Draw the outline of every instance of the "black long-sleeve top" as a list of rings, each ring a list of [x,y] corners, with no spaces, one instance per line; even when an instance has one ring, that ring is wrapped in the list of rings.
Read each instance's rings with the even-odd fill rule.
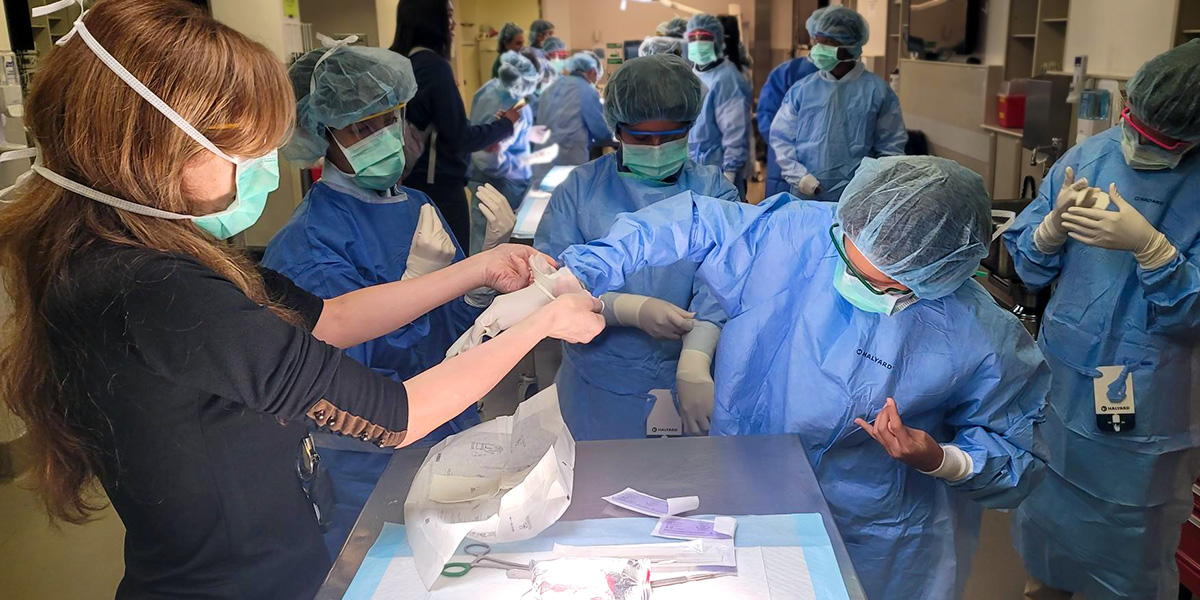
[[[482,150],[512,135],[514,123],[504,118],[485,125],[471,125],[457,87],[452,69],[448,61],[433,51],[414,52],[410,58],[418,88],[416,93],[407,106],[407,120],[422,130],[432,123],[437,131],[435,173],[436,180],[465,180],[471,153]],[[427,181],[430,149],[427,148],[405,181]]]
[[[233,284],[191,259],[140,249],[99,244],[76,255],[64,278],[49,292],[44,313],[51,333],[55,369],[66,384],[65,402],[80,415],[90,439],[104,451],[101,482],[126,527],[125,572],[117,598],[311,598],[331,565],[315,517],[297,474],[298,448],[312,420],[336,431],[394,445],[402,441],[409,417],[404,387],[372,372],[311,335],[324,303],[275,272],[262,271],[270,297],[297,314],[303,326],[293,326],[252,301]]]

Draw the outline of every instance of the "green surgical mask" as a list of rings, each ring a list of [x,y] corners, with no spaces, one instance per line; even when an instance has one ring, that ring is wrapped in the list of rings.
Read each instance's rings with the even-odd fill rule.
[[[336,136],[332,136],[355,172],[350,176],[358,185],[366,189],[378,191],[386,191],[396,185],[403,173],[405,165],[405,158],[403,150],[403,137],[400,120],[347,147],[342,145]]]
[[[809,57],[816,67],[823,71],[830,71],[843,61],[838,58],[838,53],[839,47],[822,44],[817,44],[812,47]]]
[[[706,41],[690,41],[687,43],[688,51],[688,59],[697,65],[707,65],[716,61],[717,59],[714,42]]]
[[[839,259],[837,267],[834,272],[834,287],[843,298],[856,308],[865,312],[882,314],[886,316],[892,316],[913,303],[914,299],[912,293],[898,294],[890,292],[879,294],[867,288],[866,284],[846,271],[845,262]]]
[[[560,74],[564,71],[565,67],[566,59],[553,59],[550,61],[553,70],[556,75]]]
[[[678,172],[686,161],[688,155],[687,138],[680,139],[658,145],[622,144],[621,155],[623,165],[633,173],[644,178],[660,181]]]

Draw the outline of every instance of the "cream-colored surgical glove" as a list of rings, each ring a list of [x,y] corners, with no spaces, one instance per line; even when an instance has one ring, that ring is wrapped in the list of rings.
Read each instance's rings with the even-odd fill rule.
[[[489,183],[487,183],[477,189],[476,194],[479,201],[479,209],[487,221],[482,248],[482,251],[486,251],[506,242],[511,238],[516,221],[516,216],[506,197]]]
[[[1139,264],[1144,270],[1153,270],[1168,264],[1179,252],[1163,234],[1147,221],[1143,215],[1122,197],[1113,182],[1109,189],[1109,197],[1116,211],[1078,206],[1071,207],[1063,216],[1063,225],[1070,237],[1090,246],[1114,250],[1131,251]]]
[[[703,435],[708,433],[715,403],[715,384],[711,374],[712,360],[721,331],[715,324],[705,321],[696,321],[692,330],[683,337],[683,348],[679,358],[677,371],[676,392],[679,403],[681,419],[685,433],[692,435]]]
[[[632,294],[611,292],[600,296],[605,306],[604,315],[608,324],[640,328],[655,339],[677,340],[694,327],[694,313],[689,312],[671,303],[655,298]]]
[[[1069,233],[1063,227],[1062,217],[1071,206],[1075,206],[1079,201],[1092,202],[1091,195],[1100,190],[1089,189],[1087,178],[1075,179],[1073,168],[1068,166],[1065,170],[1063,182],[1056,196],[1054,205],[1034,233],[1034,243],[1037,249],[1044,254],[1055,254],[1060,251],[1067,239]]]
[[[815,195],[820,188],[820,182],[811,174],[805,174],[795,186],[792,190],[804,195]]]
[[[406,269],[401,279],[405,280],[414,278],[434,272],[451,264],[455,258],[456,250],[453,240],[443,225],[436,210],[432,204],[426,204],[421,207],[417,226],[413,236],[406,264]]]

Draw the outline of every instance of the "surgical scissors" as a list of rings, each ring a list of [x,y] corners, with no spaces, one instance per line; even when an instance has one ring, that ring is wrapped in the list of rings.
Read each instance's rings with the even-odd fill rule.
[[[474,543],[466,545],[463,552],[474,558],[469,562],[450,562],[445,565],[441,574],[447,577],[462,577],[475,568],[484,568],[527,571],[532,571],[532,563],[517,563],[489,557],[491,546],[483,543]]]

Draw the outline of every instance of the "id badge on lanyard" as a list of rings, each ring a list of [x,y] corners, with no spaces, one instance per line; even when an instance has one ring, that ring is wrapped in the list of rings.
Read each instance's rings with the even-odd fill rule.
[[[1101,376],[1093,379],[1095,412],[1097,427],[1103,431],[1117,433],[1131,431],[1136,425],[1136,418],[1134,388],[1132,373],[1125,367],[1118,365],[1097,367]],[[1124,381],[1122,385],[1117,381]]]

